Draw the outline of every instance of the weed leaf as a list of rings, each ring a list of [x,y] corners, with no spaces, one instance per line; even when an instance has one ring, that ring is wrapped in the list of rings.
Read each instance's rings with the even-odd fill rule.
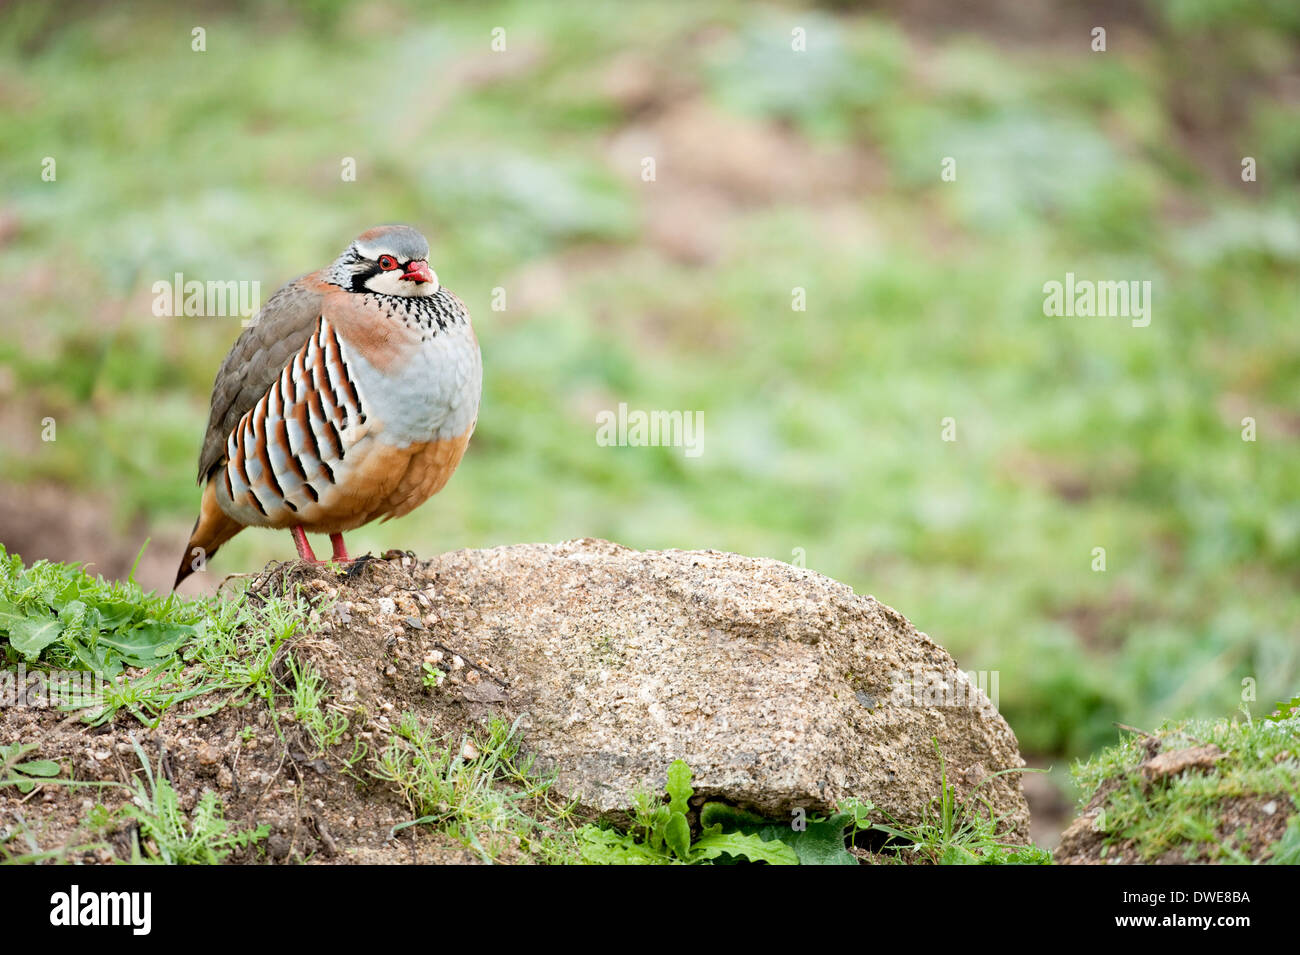
[[[758,836],[741,833],[723,833],[719,831],[705,834],[692,846],[692,861],[707,859],[711,860],[726,854],[754,862],[764,862],[774,865],[797,865],[801,863],[795,851],[779,840],[766,841]]]
[[[689,810],[689,800],[694,793],[691,786],[692,772],[688,764],[684,761],[679,759],[674,761],[668,769],[666,791],[670,799],[669,806],[670,812],[679,813],[684,816]]]
[[[664,840],[670,850],[680,859],[684,861],[688,860],[691,854],[690,827],[685,816],[679,812],[672,812],[664,828],[663,835]]]
[[[62,633],[64,626],[58,619],[47,618],[9,618],[7,625],[10,644],[30,662],[35,662],[45,648],[58,640]]]

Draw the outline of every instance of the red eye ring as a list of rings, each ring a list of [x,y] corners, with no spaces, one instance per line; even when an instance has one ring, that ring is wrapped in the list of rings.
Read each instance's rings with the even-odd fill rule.
[[[398,263],[395,258],[389,255],[381,255],[378,260],[381,269],[388,271],[398,268]]]

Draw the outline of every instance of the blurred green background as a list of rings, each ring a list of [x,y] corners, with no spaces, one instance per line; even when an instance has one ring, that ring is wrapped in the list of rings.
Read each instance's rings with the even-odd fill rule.
[[[439,550],[598,535],[635,548],[714,548],[798,561],[897,607],[971,669],[999,670],[1001,706],[1028,753],[1043,761],[1086,753],[1114,736],[1113,720],[1147,727],[1164,717],[1224,715],[1242,703],[1243,679],[1257,680],[1255,711],[1300,689],[1300,7],[1284,2],[1011,3],[778,6],[702,0],[595,4],[207,4],[203,6],[12,3],[0,12],[0,542],[25,557],[88,561],[106,575],[125,575],[147,537],[142,582],[167,587],[198,504],[194,473],[213,374],[240,327],[236,318],[154,318],[151,284],[172,278],[261,281],[263,299],[292,276],[328,264],[358,231],[380,222],[411,222],[431,237],[434,269],[473,312],[486,362],[479,428],[463,466],[444,493],[408,518],[352,534],[353,550]],[[1070,271],[1082,278],[1152,281],[1153,322],[1043,316],[1043,286]],[[618,406],[701,411],[704,451],[597,446],[594,416]],[[293,552],[288,534],[251,530],[223,549],[199,589]],[[1107,28],[1107,52],[1090,50],[1092,27]],[[1244,156],[1257,160],[1258,182],[1241,182]],[[946,156],[957,159],[956,182],[939,179]],[[955,418],[957,441],[940,440],[943,418]],[[641,180],[644,156],[656,158],[656,181]],[[806,289],[807,311],[792,311],[792,289]],[[342,181],[343,158],[356,159],[357,181]],[[1244,417],[1256,419],[1257,441],[1242,441]],[[206,30],[206,52],[191,50],[193,28]],[[42,180],[43,158],[57,160],[57,180]],[[806,31],[807,51],[791,50],[793,29]]]

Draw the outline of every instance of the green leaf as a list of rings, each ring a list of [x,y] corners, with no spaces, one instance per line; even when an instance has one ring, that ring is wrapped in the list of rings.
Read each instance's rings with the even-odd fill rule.
[[[662,865],[671,861],[664,854],[656,852],[629,835],[621,835],[615,831],[602,829],[593,825],[586,825],[577,832],[580,853],[585,862],[604,865]]]
[[[151,666],[174,655],[181,644],[193,636],[194,628],[188,625],[163,623],[151,620],[136,626],[124,635],[110,634],[101,637],[98,643],[116,650],[128,666]]]
[[[100,628],[105,631],[116,630],[133,621],[138,611],[137,606],[127,601],[118,601],[103,599],[92,601],[92,606],[100,615]]]
[[[701,826],[706,829],[719,825],[724,832],[738,832],[755,835],[766,841],[777,840],[791,847],[802,865],[858,865],[858,861],[847,849],[845,843],[845,829],[853,822],[854,816],[848,812],[840,812],[824,820],[810,819],[803,830],[796,830],[788,824],[770,822],[753,813],[711,801],[701,810]]]
[[[59,763],[48,760],[38,760],[18,764],[13,768],[27,776],[48,777],[58,776],[60,769]]]
[[[110,654],[109,648],[101,646],[88,647],[82,641],[70,641],[70,646],[78,661],[89,671],[100,674],[106,679],[113,680],[122,673],[122,663],[120,657],[116,654]]]
[[[859,865],[858,860],[847,849],[845,843],[845,831],[854,818],[850,813],[838,813],[825,820],[809,821],[803,832],[788,830],[792,838],[781,838],[797,852],[800,863],[804,865]]]
[[[838,804],[837,809],[849,817],[849,821],[857,830],[869,829],[872,825],[870,818],[876,807],[870,800],[862,801],[852,798]]]
[[[35,788],[35,782],[27,777],[52,777],[59,775],[60,769],[58,763],[48,760],[35,760],[27,762],[17,762],[25,755],[38,749],[38,744],[15,744],[0,747],[0,785],[14,785],[23,794],[29,793]]]
[[[9,769],[20,759],[27,754],[39,749],[39,744],[22,744],[16,743],[8,746],[0,746],[0,776],[8,775]]]
[[[664,829],[664,839],[670,850],[680,859],[684,861],[688,860],[691,854],[690,827],[685,816],[679,812],[672,812]]]
[[[691,861],[714,859],[724,854],[745,858],[752,862],[764,862],[774,865],[798,865],[800,860],[794,850],[779,840],[765,841],[756,835],[714,832],[705,835],[692,846]]]
[[[979,865],[982,859],[964,847],[953,843],[944,850],[939,860],[939,865]]]
[[[1266,721],[1278,722],[1283,721],[1300,714],[1300,696],[1296,696],[1288,701],[1278,701],[1275,705],[1274,713],[1264,717]]]
[[[28,662],[35,662],[45,648],[58,640],[63,630],[63,623],[53,618],[36,619],[30,618],[20,618],[9,623],[9,640],[12,646],[25,657]]]
[[[648,821],[648,843],[651,848],[657,851],[662,849],[664,842],[664,836],[671,814],[667,806],[659,806]]]
[[[0,630],[7,630],[12,621],[24,619],[27,615],[21,612],[17,605],[0,598]]]
[[[670,798],[669,807],[670,811],[684,815],[689,811],[689,800],[694,793],[691,786],[692,772],[688,764],[684,761],[679,759],[674,761],[670,766],[667,773],[666,791]]]
[[[80,596],[81,581],[74,577],[65,582],[60,586],[49,588],[46,592],[46,603],[62,616],[62,612],[66,606],[72,603],[81,603],[76,599]]]
[[[1053,865],[1054,861],[1050,851],[1036,846],[1026,846],[1007,852],[1004,858],[1000,860],[1000,864],[1015,865]],[[984,864],[989,864],[987,858]]]
[[[67,623],[85,614],[87,610],[87,605],[83,602],[79,600],[70,600],[58,607],[58,615],[61,621]]]

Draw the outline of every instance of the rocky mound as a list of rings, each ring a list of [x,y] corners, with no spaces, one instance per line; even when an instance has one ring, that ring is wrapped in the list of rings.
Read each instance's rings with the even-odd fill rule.
[[[902,824],[921,822],[941,788],[941,753],[949,782],[963,798],[977,791],[1013,834],[1026,835],[1029,817],[1017,773],[993,774],[1023,766],[1012,730],[946,652],[891,608],[815,572],[774,561],[711,551],[638,552],[599,539],[452,552],[419,564],[372,563],[363,569],[364,593],[319,571],[314,584],[338,599],[310,646],[317,667],[351,701],[379,713],[453,705],[475,720],[494,710],[517,720],[526,747],[557,772],[559,792],[595,813],[618,812],[638,785],[662,786],[669,763],[684,758],[694,770],[697,797],[726,801],[778,820],[798,809],[823,812],[849,796],[872,801]],[[431,695],[422,684],[422,665],[432,659],[450,678]]]

